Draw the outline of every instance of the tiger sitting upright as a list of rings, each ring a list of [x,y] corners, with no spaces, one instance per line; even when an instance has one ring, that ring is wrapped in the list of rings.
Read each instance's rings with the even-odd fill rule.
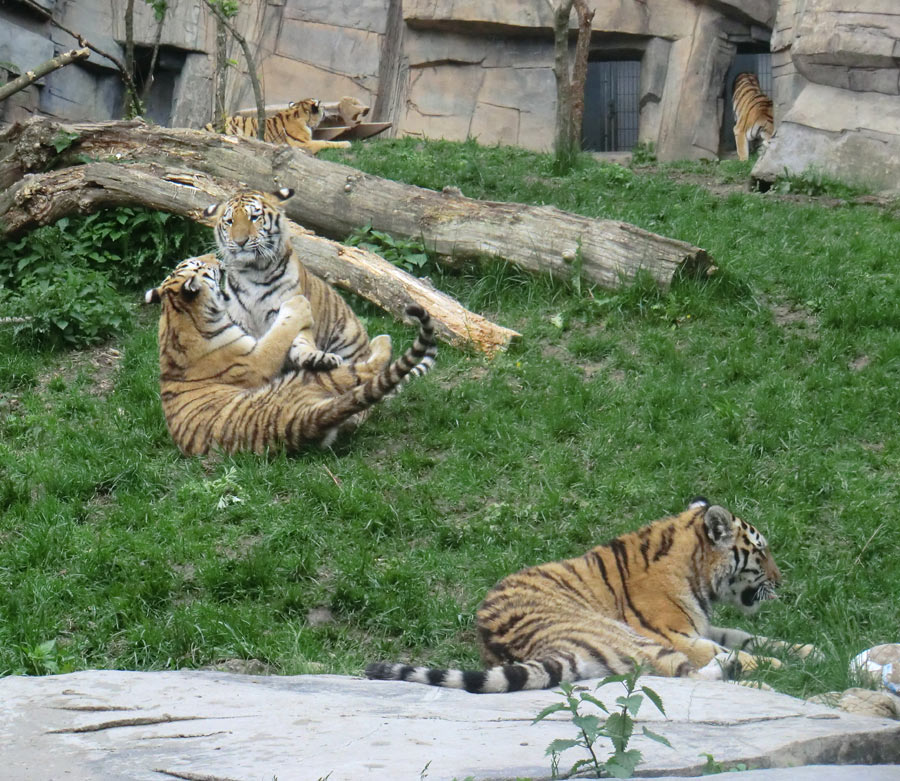
[[[745,651],[785,647],[803,658],[817,652],[812,645],[792,645],[709,624],[711,603],[729,602],[752,614],[764,600],[773,599],[781,576],[762,534],[726,509],[699,497],[681,514],[664,518],[597,547],[576,558],[530,567],[503,579],[487,594],[476,615],[485,669],[476,671],[446,670],[383,662],[372,664],[365,670],[368,678],[411,681],[481,693],[550,688],[564,682],[631,671],[635,661],[662,675],[714,679],[756,667],[760,658]]]
[[[412,347],[391,364],[391,339],[385,334],[372,340],[369,358],[365,361],[344,364],[328,372],[297,371],[281,374],[285,352],[295,337],[312,323],[309,303],[302,295],[294,295],[281,306],[268,332],[257,340],[230,320],[219,284],[218,264],[212,254],[183,260],[159,287],[147,291],[145,301],[162,303],[159,328],[160,391],[167,426],[177,446],[187,455],[204,454],[217,445],[229,453],[247,449],[259,453],[281,444],[293,450],[310,441],[330,445],[337,433],[397,386],[434,344],[429,314],[419,306],[408,307],[407,314],[420,322],[419,335]]]
[[[223,202],[213,204],[203,211],[207,217],[215,218],[215,236],[225,276],[225,289],[228,312],[233,321],[254,337],[260,338],[272,324],[283,302],[299,293],[307,297],[312,309],[313,324],[310,329],[302,332],[291,346],[287,359],[287,368],[330,369],[346,361],[363,361],[369,356],[370,346],[366,330],[341,295],[322,279],[309,272],[293,250],[287,220],[276,203],[294,195],[290,188],[282,188],[271,194],[254,191],[242,191]],[[423,375],[434,363],[437,348],[432,346],[412,375]]]
[[[761,90],[757,76],[752,73],[741,73],[734,79],[732,101],[735,123],[733,129],[739,160],[747,160],[751,151],[758,144],[767,145],[774,134],[773,107],[772,100]]]
[[[271,143],[283,143],[309,152],[314,155],[326,148],[351,148],[350,142],[313,139],[312,132],[321,122],[324,114],[319,100],[308,98],[295,102],[290,102],[288,107],[265,118],[264,140]],[[258,118],[254,115],[234,115],[226,118],[224,134],[256,138],[258,134]],[[205,129],[212,132],[215,128],[210,124],[206,124]]]

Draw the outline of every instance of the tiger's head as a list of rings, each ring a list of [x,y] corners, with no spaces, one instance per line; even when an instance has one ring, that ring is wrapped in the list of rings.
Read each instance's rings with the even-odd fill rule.
[[[222,262],[227,267],[234,264],[267,268],[284,256],[289,246],[289,231],[278,203],[291,197],[294,191],[289,188],[281,188],[270,194],[258,191],[241,191],[225,201],[213,204],[204,210],[205,217],[216,219],[214,228],[216,240]]]
[[[781,581],[781,574],[770,551],[766,539],[756,528],[734,515],[724,507],[709,504],[706,499],[699,497],[691,503],[691,508],[702,511],[703,525],[707,537],[717,555],[718,564],[713,580],[714,597],[718,601],[734,604],[746,614],[754,614],[763,601],[777,598],[775,590]]]
[[[311,98],[307,98],[302,100],[289,103],[288,109],[283,112],[282,116],[286,122],[296,121],[307,126],[310,131],[316,128],[322,121],[324,114],[319,100]]]
[[[353,126],[360,124],[370,111],[370,107],[364,104],[355,97],[345,96],[340,99],[338,106],[338,113],[344,125]]]
[[[183,260],[160,285],[147,291],[145,295],[145,303],[161,303],[161,313],[159,327],[160,359],[163,377],[187,377],[191,364],[210,351],[210,338],[220,332],[224,324],[230,324],[225,308],[224,297],[220,289],[220,266],[214,254],[208,254]],[[177,341],[177,349],[169,349],[171,340]]]

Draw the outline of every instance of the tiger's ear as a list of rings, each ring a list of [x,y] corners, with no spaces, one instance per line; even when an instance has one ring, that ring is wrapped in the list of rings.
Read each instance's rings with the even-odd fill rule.
[[[716,505],[708,507],[704,516],[704,522],[707,535],[710,541],[716,546],[724,546],[730,544],[734,536],[734,526],[733,517],[731,513],[723,507]]]
[[[288,199],[294,195],[294,189],[285,187],[284,188],[280,188],[272,192],[275,197],[282,201],[284,201]]]
[[[160,303],[161,301],[161,296],[158,288],[153,288],[146,291],[144,298],[145,304]]]
[[[183,284],[180,291],[183,297],[190,300],[196,297],[200,292],[202,288],[202,284],[198,276],[190,276]]]
[[[221,204],[217,202],[210,205],[206,207],[203,211],[203,215],[207,217],[211,217],[215,216],[219,209]]]
[[[710,503],[706,497],[698,495],[691,499],[689,504],[688,509],[692,509],[709,507]]]

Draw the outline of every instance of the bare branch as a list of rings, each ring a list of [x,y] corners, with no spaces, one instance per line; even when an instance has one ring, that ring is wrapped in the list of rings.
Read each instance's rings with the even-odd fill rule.
[[[51,72],[78,60],[86,58],[91,54],[87,47],[79,49],[74,49],[59,55],[26,72],[17,78],[0,87],[0,101],[4,100],[19,91]]]
[[[228,30],[241,47],[247,65],[248,73],[251,83],[257,108],[258,136],[259,140],[264,140],[265,122],[265,103],[253,60],[252,54],[246,40],[237,30],[214,0],[205,0],[207,6],[216,17]]]
[[[141,108],[137,90],[131,74],[119,59],[97,47],[88,41],[80,34],[73,31],[56,20],[52,14],[32,0],[24,0],[25,4],[42,15],[54,26],[78,40],[81,47],[85,47],[111,62],[116,66],[125,85],[126,92],[135,115],[141,115]]]

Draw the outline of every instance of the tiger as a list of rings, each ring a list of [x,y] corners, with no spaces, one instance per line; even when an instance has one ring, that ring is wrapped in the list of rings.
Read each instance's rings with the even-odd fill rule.
[[[238,192],[227,200],[211,205],[204,210],[205,217],[215,220],[215,238],[225,275],[225,290],[228,311],[233,321],[254,337],[259,338],[266,332],[276,317],[282,303],[297,293],[304,295],[312,306],[313,326],[298,336],[287,354],[286,368],[331,369],[345,362],[366,361],[370,352],[369,338],[365,328],[341,295],[322,279],[309,272],[293,250],[288,222],[277,203],[293,196],[292,188],[281,188],[271,193],[250,190]],[[415,368],[413,376],[424,375],[434,364],[437,347],[429,347],[421,365]]]
[[[679,514],[663,518],[592,549],[580,557],[529,567],[503,579],[485,596],[476,617],[485,670],[439,669],[387,662],[370,663],[364,674],[371,679],[408,681],[481,693],[551,688],[563,682],[629,672],[638,664],[661,675],[718,680],[756,668],[763,659],[779,667],[780,661],[747,653],[765,648],[784,648],[804,658],[818,652],[812,645],[793,645],[710,624],[709,615],[713,602],[731,603],[752,614],[763,601],[773,599],[781,577],[763,534],[725,508],[698,496]]]
[[[145,301],[162,304],[158,330],[161,400],[167,427],[178,448],[186,455],[203,455],[216,446],[229,453],[245,450],[261,453],[276,445],[292,451],[309,442],[329,446],[341,430],[397,386],[435,343],[429,314],[417,304],[407,307],[407,315],[420,323],[418,336],[411,348],[391,363],[391,338],[384,334],[372,340],[369,357],[365,361],[344,364],[328,372],[299,370],[282,374],[284,356],[296,335],[311,326],[312,316],[309,301],[297,294],[283,303],[269,330],[257,340],[230,319],[220,284],[219,269],[214,254],[184,259],[160,286],[147,291]]]
[[[343,125],[352,127],[360,124],[370,111],[370,107],[364,104],[356,98],[351,96],[345,96],[340,99],[337,108],[337,112]]]
[[[739,160],[747,160],[753,147],[760,143],[766,147],[774,133],[773,110],[772,100],[761,90],[757,76],[751,72],[739,73],[733,83],[732,103],[735,122],[733,129]]]
[[[324,113],[318,99],[307,98],[302,100],[288,104],[288,108],[277,112],[265,118],[264,140],[271,143],[283,143],[309,152],[314,155],[326,148],[351,148],[350,141],[336,141],[312,139],[312,131],[321,123]],[[226,117],[224,134],[256,138],[258,134],[258,120],[256,116],[235,115]],[[204,129],[214,132],[213,124],[207,124]]]

